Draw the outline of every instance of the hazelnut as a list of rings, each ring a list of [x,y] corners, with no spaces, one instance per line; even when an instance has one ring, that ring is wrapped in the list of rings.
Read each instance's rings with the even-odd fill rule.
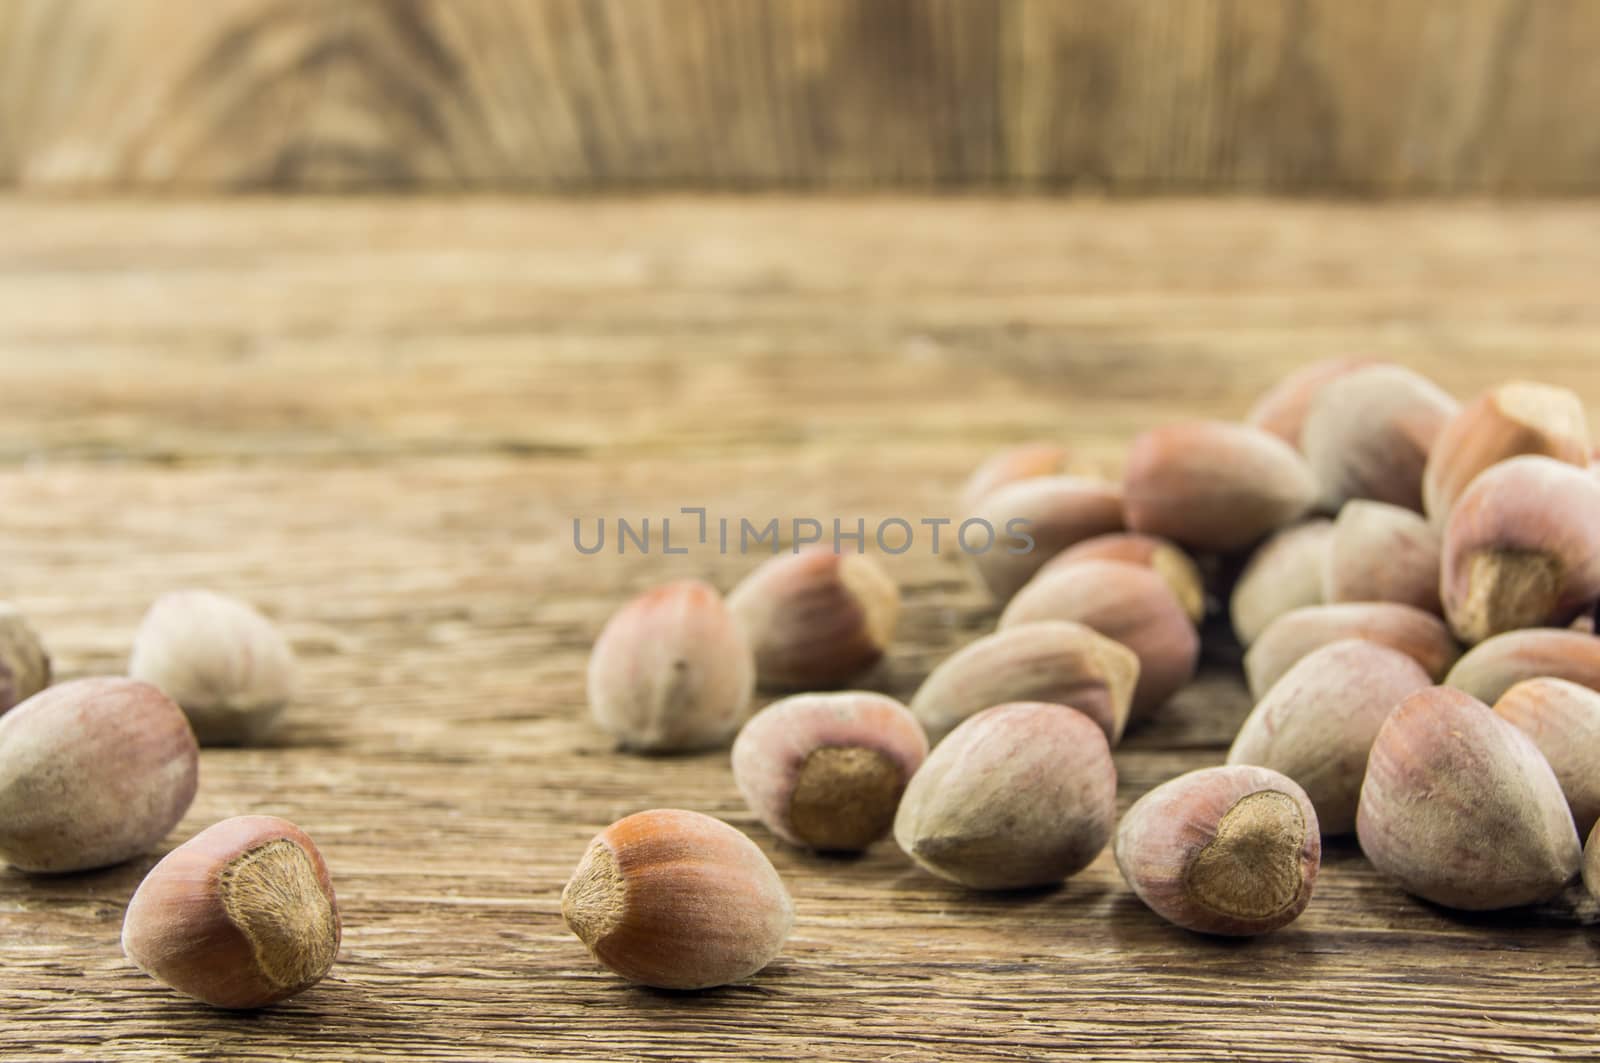
[[[1433,684],[1417,661],[1398,650],[1360,638],[1332,642],[1305,655],[1267,692],[1242,725],[1227,757],[1228,764],[1265,766],[1286,775],[1302,787],[1315,808],[1322,833],[1331,836],[1353,832],[1361,786],[1371,745],[1388,714],[1406,697]]]
[[[1297,783],[1273,770],[1251,766],[1224,766],[1191,771],[1153,789],[1132,805],[1119,826],[1113,848],[1117,864],[1130,888],[1159,916],[1185,929],[1217,935],[1244,936],[1266,933],[1292,922],[1308,905],[1320,864],[1321,843],[1316,811]]]
[[[1228,604],[1233,629],[1241,645],[1248,648],[1277,617],[1294,609],[1323,603],[1322,575],[1333,522],[1319,518],[1281,529],[1254,551],[1235,584]]]
[[[734,779],[750,808],[771,831],[792,844],[825,851],[861,851],[890,832],[903,789],[927,755],[928,741],[918,720],[900,702],[873,692],[797,695],[772,704],[754,716],[741,731],[731,753]]]
[[[1018,481],[989,493],[971,513],[968,519],[983,522],[986,528],[967,537],[967,557],[996,601],[1006,602],[1050,559],[1077,542],[1123,529],[1123,501],[1119,487],[1087,477],[1053,476]],[[994,543],[988,547],[988,528],[994,529]],[[1019,537],[1019,532],[1033,541],[1030,547]]]
[[[1583,857],[1582,880],[1589,894],[1600,901],[1600,842],[1596,842],[1600,835],[1600,824],[1591,830],[1584,848]]]
[[[1071,546],[1053,558],[1040,569],[1041,575],[1077,561],[1092,560],[1122,561],[1150,568],[1166,582],[1192,621],[1197,624],[1203,620],[1205,612],[1205,581],[1198,565],[1183,549],[1165,539],[1137,533],[1122,532],[1097,536]]]
[[[763,852],[744,834],[715,818],[691,811],[664,809],[636,813],[610,825],[592,840],[561,897],[564,922],[600,963],[629,981],[662,989],[688,990],[714,987],[748,978],[768,965],[780,952],[793,923],[793,905],[781,879]]]
[[[1040,441],[1022,444],[998,452],[981,464],[972,474],[963,487],[960,498],[960,513],[972,513],[984,498],[998,488],[1021,480],[1066,474],[1070,455],[1066,448],[1053,443]]]
[[[1600,693],[1572,682],[1553,678],[1535,678],[1516,684],[1493,705],[1494,712],[1526,733],[1549,763],[1565,795],[1580,836],[1587,837],[1600,817]]]
[[[1302,434],[1302,450],[1320,485],[1322,505],[1335,512],[1349,499],[1365,498],[1422,511],[1422,477],[1433,441],[1459,408],[1455,400],[1421,375],[1399,366],[1377,365],[1355,371],[1328,383],[1313,400]]]
[[[1279,437],[1250,426],[1220,422],[1187,422],[1147,431],[1135,440],[1128,457],[1124,483],[1127,523],[1130,530],[1165,537],[1190,548],[1207,552],[1229,552],[1243,549],[1275,530],[1297,520],[1310,509],[1316,498],[1316,483],[1301,455]]]
[[[1139,672],[1139,660],[1132,650],[1080,623],[1057,621],[1014,625],[971,643],[939,664],[923,683],[910,703],[910,712],[937,738],[978,712],[1002,703],[1030,701],[1069,705],[1092,719],[1103,731],[1109,743],[1116,744],[1125,728]]]
[[[1147,716],[1194,678],[1199,654],[1199,638],[1187,615],[1167,584],[1152,570],[1124,562],[1089,560],[1067,565],[1025,586],[1001,614],[1000,629],[1039,621],[1062,620],[1081,623],[1135,651],[1140,667],[1132,704],[1134,718]]]
[[[593,647],[588,665],[588,699],[593,719],[625,749],[643,752],[676,752],[724,745],[746,718],[755,682],[754,658],[743,631],[715,589],[699,580],[680,580],[654,588],[628,602],[610,618]]]
[[[753,647],[758,682],[769,689],[838,688],[856,680],[878,664],[894,635],[901,601],[897,586],[872,559],[862,555],[836,553],[826,548],[814,547],[766,562],[745,578],[728,596],[728,605]]]
[[[204,745],[247,744],[260,740],[272,727],[291,698],[295,666],[294,655],[287,641],[270,621],[244,601],[206,590],[188,590],[162,594],[149,609],[138,628],[129,667],[130,676],[157,686],[184,709],[199,741]]]
[[[920,866],[943,878],[977,890],[1017,889],[1058,883],[1089,865],[1109,840],[1115,816],[1116,773],[1103,730],[1085,715],[1066,706],[1043,703],[1016,703],[992,707],[967,719],[936,747],[905,791],[894,825],[896,843]]]
[[[1591,444],[1582,400],[1568,389],[1517,381],[1500,386],[1469,403],[1446,424],[1435,441],[1425,471],[1423,486],[1424,505],[1430,519],[1441,525],[1457,499],[1480,473],[1505,460],[1521,455],[1543,455],[1583,469],[1590,463]]]
[[[1418,662],[1435,682],[1442,679],[1459,657],[1459,649],[1441,619],[1420,610],[1395,603],[1373,602],[1333,604],[1305,607],[1288,612],[1271,623],[1245,654],[1244,666],[1251,695],[1258,701],[1300,659],[1316,648],[1347,638],[1365,638],[1404,652]]]
[[[124,678],[89,678],[49,687],[0,717],[0,859],[25,872],[71,872],[114,865],[150,850],[176,826],[192,802],[197,787],[198,751],[195,737],[181,709],[152,685]]]
[[[1488,639],[1469,650],[1450,670],[1444,681],[1445,685],[1461,690],[1488,704],[1493,704],[1515,685],[1527,679],[1549,677],[1564,679],[1600,691],[1600,637],[1584,632],[1555,629],[1530,629],[1510,632]]]
[[[1445,528],[1442,562],[1441,593],[1446,616],[1455,634],[1470,644],[1515,629],[1568,624],[1600,596],[1600,482],[1583,470],[1546,457],[1524,456],[1503,462],[1480,474],[1454,504]]]
[[[1492,910],[1540,902],[1559,894],[1580,871],[1580,842],[1557,779],[1546,760],[1527,736],[1470,695],[1436,686],[1407,697],[1385,720],[1374,743],[1360,797],[1356,829],[1362,850],[1377,870],[1394,879],[1408,892],[1440,905],[1465,910]]]
[[[1316,395],[1331,381],[1369,365],[1370,361],[1348,358],[1331,358],[1309,364],[1285,377],[1260,397],[1247,414],[1246,423],[1276,435],[1292,446],[1299,448],[1304,424]]]
[[[1381,502],[1353,499],[1340,510],[1326,549],[1322,577],[1322,598],[1329,603],[1380,601],[1397,602],[1440,616],[1444,615],[1439,593],[1441,544],[1437,530],[1415,511]]]
[[[19,611],[8,604],[0,602],[0,715],[50,685],[51,661],[38,636]]]
[[[340,915],[327,868],[313,841],[293,823],[271,816],[240,816],[214,824],[171,852],[150,871],[127,906],[121,943],[128,958],[149,975],[177,991],[217,1007],[236,1009],[259,1008],[296,995],[321,981],[335,962],[341,938]]]

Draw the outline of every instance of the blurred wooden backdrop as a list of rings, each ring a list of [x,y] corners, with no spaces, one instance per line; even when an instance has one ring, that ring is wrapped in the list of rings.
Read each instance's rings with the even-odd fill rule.
[[[523,190],[605,188],[1104,188],[1115,191],[1277,191],[1342,194],[1567,194],[1600,192],[1600,3],[1595,0],[0,0],[0,183],[35,189],[270,189]]]

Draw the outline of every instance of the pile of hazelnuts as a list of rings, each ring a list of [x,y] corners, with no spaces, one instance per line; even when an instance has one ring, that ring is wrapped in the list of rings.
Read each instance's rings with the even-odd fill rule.
[[[1160,917],[1199,934],[1256,935],[1290,924],[1310,903],[1325,837],[1354,834],[1371,865],[1411,894],[1446,907],[1480,912],[1552,901],[1579,880],[1600,891],[1600,638],[1593,633],[1600,590],[1600,468],[1580,398],[1567,389],[1512,381],[1462,404],[1421,375],[1397,365],[1340,360],[1309,365],[1264,394],[1242,423],[1199,421],[1159,427],[1134,440],[1120,483],[1076,473],[1064,448],[1040,442],[1001,452],[973,473],[960,499],[964,513],[995,527],[1026,527],[1033,550],[974,553],[970,566],[1001,608],[997,628],[936,665],[907,704],[859,688],[891,643],[901,604],[895,581],[865,554],[811,546],[764,562],[726,597],[697,579],[660,585],[623,606],[606,624],[591,654],[587,688],[592,716],[627,751],[656,754],[732,745],[732,774],[753,815],[781,841],[813,851],[861,851],[888,834],[919,868],[976,891],[1056,885],[1089,865],[1109,843],[1129,888]],[[794,910],[779,874],[756,843],[728,824],[693,810],[644,811],[611,824],[590,843],[562,896],[565,921],[601,963],[633,982],[677,990],[748,979],[780,954]],[[1150,790],[1117,821],[1113,747],[1195,678],[1205,633],[1232,626],[1254,703],[1222,765],[1189,772]],[[789,694],[750,716],[756,688]]]

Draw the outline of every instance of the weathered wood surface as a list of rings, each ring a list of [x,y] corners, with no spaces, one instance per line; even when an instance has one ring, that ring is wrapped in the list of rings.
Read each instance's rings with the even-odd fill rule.
[[[1301,360],[1349,350],[1407,361],[1464,394],[1511,375],[1577,386],[1600,413],[1600,207],[1408,208],[658,199],[587,206],[510,202],[0,203],[0,592],[37,620],[67,677],[120,669],[141,611],[160,590],[199,583],[249,596],[282,620],[304,662],[303,690],[274,749],[204,752],[200,797],[170,845],[223,815],[265,811],[296,819],[322,844],[347,920],[342,960],[324,985],[266,1014],[224,1015],[173,996],[125,964],[117,944],[122,906],[155,856],[105,872],[50,879],[0,871],[0,1058],[31,1059],[970,1059],[1593,1059],[1600,1049],[1595,910],[1589,902],[1466,918],[1408,899],[1376,876],[1350,844],[1331,848],[1311,908],[1293,927],[1255,942],[1218,943],[1165,926],[1127,893],[1108,854],[1060,891],[976,897],[916,872],[886,843],[859,861],[815,859],[775,843],[743,809],[722,754],[653,761],[616,755],[583,715],[587,643],[626,593],[689,573],[729,587],[756,558],[577,555],[570,520],[668,514],[687,504],[737,518],[943,516],[963,475],[993,445],[1042,435],[1063,438],[1108,467],[1131,431],[1178,415],[1238,415],[1263,385]],[[660,804],[700,808],[750,831],[791,883],[799,922],[781,961],[748,985],[686,997],[630,988],[595,966],[560,924],[557,893],[591,833],[619,815]],[[920,549],[883,562],[906,589],[905,623],[878,685],[905,698],[936,659],[990,627],[996,614],[961,566]],[[1222,658],[1199,683],[1118,752],[1122,803],[1182,770],[1217,762],[1248,703]]]
[[[0,178],[32,188],[302,188],[971,187],[1276,190],[1328,193],[1594,193],[1600,186],[1599,5],[1582,0],[710,0],[7,0],[0,4]]]

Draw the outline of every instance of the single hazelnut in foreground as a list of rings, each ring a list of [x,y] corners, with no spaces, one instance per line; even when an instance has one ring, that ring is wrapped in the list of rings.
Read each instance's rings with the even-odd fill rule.
[[[1382,725],[1371,752],[1357,814],[1357,833],[1362,849],[1375,868],[1413,894],[1440,905],[1465,910],[1493,910],[1541,902],[1559,894],[1581,869],[1580,843],[1568,806],[1550,765],[1528,737],[1471,696],[1451,688],[1435,687],[1407,697]]]
[[[152,869],[129,902],[122,933],[123,952],[142,970],[173,989],[219,1008],[242,1009],[262,1007],[295,995],[320,982],[336,961],[341,935],[340,915],[327,868],[313,841],[291,822],[271,816],[242,816],[216,823],[174,850]]]
[[[1525,732],[1548,761],[1566,797],[1580,836],[1587,837],[1600,817],[1600,692],[1562,679],[1543,677],[1523,681],[1510,689],[1493,706],[1495,713]]]
[[[724,745],[746,718],[755,683],[754,659],[744,633],[714,587],[697,580],[680,580],[654,588],[628,602],[609,619],[593,647],[588,664],[587,685],[589,706],[596,724],[615,737],[622,748],[640,752],[678,752]]]
[[[980,522],[963,538],[964,554],[996,601],[1005,603],[1053,557],[1080,541],[1123,530],[1123,498],[1119,486],[1093,478],[1077,476],[1055,476],[1020,480],[989,493],[968,513],[967,522]],[[990,528],[995,539],[986,549]]]
[[[1353,832],[1361,787],[1370,750],[1384,719],[1405,698],[1432,685],[1432,680],[1419,664],[1406,654],[1376,642],[1352,638],[1331,643],[1305,654],[1266,694],[1243,723],[1228,754],[1227,763],[1254,765],[1276,770],[1298,783],[1314,806],[1322,834],[1332,836]]]
[[[777,872],[760,848],[738,830],[712,817],[690,811],[663,809],[636,813],[612,824],[593,839],[561,896],[563,921],[600,963],[631,982],[663,989],[688,990],[714,987],[746,979],[768,965],[780,952],[793,924],[793,904]]]
[[[1442,559],[1441,594],[1447,619],[1456,635],[1470,644],[1515,629],[1567,625],[1600,596],[1600,482],[1582,469],[1546,457],[1513,457],[1481,473],[1457,500],[1446,523]]]
[[[1063,620],[1013,625],[967,645],[940,663],[919,688],[908,707],[933,737],[940,737],[983,709],[1011,702],[1040,702],[1069,705],[1086,715],[1100,727],[1111,745],[1119,742],[1126,724],[1139,674],[1139,660],[1132,650],[1082,624]]]
[[[735,587],[726,601],[753,649],[758,683],[769,689],[835,688],[847,685],[877,665],[891,641],[899,618],[900,596],[897,586],[874,560],[859,554],[836,553],[825,547],[812,547],[764,563]]]
[[[1316,518],[1292,525],[1273,534],[1252,553],[1233,588],[1229,603],[1230,619],[1234,633],[1242,646],[1249,647],[1275,619],[1291,610],[1323,603],[1322,573],[1333,526],[1326,518]]]
[[[1362,638],[1386,645],[1412,656],[1436,682],[1442,679],[1459,657],[1459,648],[1440,618],[1407,605],[1374,602],[1333,604],[1295,609],[1273,621],[1251,646],[1243,661],[1251,695],[1259,701],[1299,659],[1318,647],[1347,638]]]
[[[0,715],[47,687],[51,679],[51,662],[37,634],[18,610],[6,603],[0,603]]]
[[[1093,560],[1121,561],[1149,568],[1166,582],[1192,622],[1198,624],[1204,619],[1206,602],[1204,577],[1195,561],[1179,546],[1162,538],[1130,532],[1104,534],[1075,544],[1054,557],[1040,569],[1039,576],[1078,561]]]
[[[920,866],[938,876],[973,889],[992,890],[1018,889],[1057,883],[1087,867],[1108,842],[1115,817],[1116,773],[1104,733],[1092,720],[1070,707],[1041,703],[1020,703],[992,707],[966,720],[934,749],[905,792],[894,825],[895,842]]]
[[[1175,424],[1145,432],[1134,441],[1128,456],[1123,487],[1128,527],[1133,531],[1164,537],[1192,549],[1205,552],[1230,552],[1244,548],[1306,514],[1316,499],[1316,481],[1300,454],[1278,437],[1249,425],[1206,421]]]
[[[1320,487],[1322,507],[1335,512],[1348,500],[1362,498],[1385,502],[1421,512],[1423,473],[1434,441],[1460,407],[1452,397],[1415,371],[1392,365],[1373,365],[1337,378],[1321,389],[1311,404],[1300,441],[1302,449]]]
[[[1372,364],[1366,360],[1346,358],[1331,358],[1309,364],[1286,376],[1259,398],[1246,416],[1247,423],[1276,435],[1292,446],[1299,447],[1306,418],[1318,393],[1330,382]]]
[[[1600,691],[1600,637],[1585,632],[1548,628],[1508,632],[1486,640],[1471,648],[1449,671],[1444,681],[1445,685],[1461,690],[1487,704],[1493,704],[1518,683],[1532,678],[1549,677],[1564,679]]]
[[[0,718],[0,861],[30,872],[70,872],[109,866],[149,851],[177,825],[194,799],[198,776],[198,746],[183,710],[153,685],[124,678],[92,678],[65,682],[38,693]]]
[[[1346,503],[1339,513],[1326,547],[1322,575],[1322,598],[1329,603],[1386,601],[1407,605],[1442,617],[1444,611],[1440,598],[1441,542],[1438,530],[1419,514],[1409,509],[1384,503],[1358,499]]]
[[[1294,921],[1309,903],[1320,864],[1321,840],[1315,809],[1298,784],[1276,771],[1252,766],[1225,766],[1192,771],[1161,785],[1137,800],[1120,822],[1113,847],[1118,867],[1131,889],[1158,915],[1180,927],[1209,934],[1243,936],[1265,933]]]
[[[1068,472],[1069,454],[1066,448],[1054,443],[1039,441],[1014,446],[995,453],[974,471],[963,486],[959,501],[959,511],[964,514],[973,512],[984,497],[1001,487],[1023,480],[1040,477],[1064,475]]]
[[[186,590],[164,594],[149,608],[136,633],[128,675],[155,685],[181,706],[203,745],[249,744],[262,738],[276,722],[292,696],[295,668],[294,655],[286,639],[266,617],[239,599],[206,590]]]
[[[1000,629],[1042,621],[1065,621],[1081,623],[1135,651],[1140,667],[1132,703],[1132,718],[1146,718],[1193,679],[1199,659],[1199,635],[1167,583],[1151,569],[1126,562],[1087,560],[1063,566],[1028,583],[1001,613]]]
[[[731,751],[734,779],[750,808],[769,829],[789,843],[824,851],[860,851],[889,833],[904,788],[927,754],[928,740],[916,718],[900,702],[873,692],[795,695],[764,708],[743,727]]]

